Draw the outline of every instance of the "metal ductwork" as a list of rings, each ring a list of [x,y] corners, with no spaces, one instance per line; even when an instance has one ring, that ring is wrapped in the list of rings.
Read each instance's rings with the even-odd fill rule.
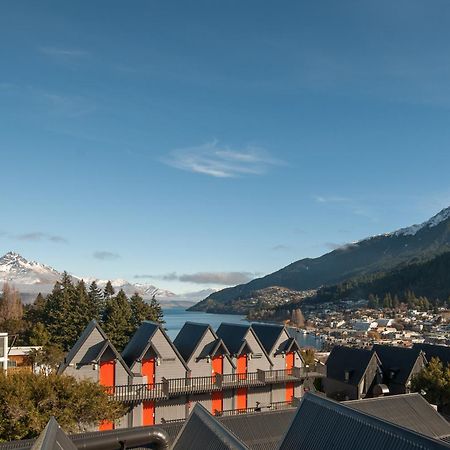
[[[81,436],[77,438],[72,438],[74,445],[80,450],[122,450],[134,447],[151,445],[158,450],[169,450],[170,438],[166,431],[160,428],[152,426],[148,428],[120,430],[108,433],[99,433],[89,436]]]

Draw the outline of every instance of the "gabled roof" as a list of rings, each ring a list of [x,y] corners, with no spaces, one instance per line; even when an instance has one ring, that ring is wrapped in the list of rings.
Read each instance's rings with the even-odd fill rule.
[[[107,336],[96,320],[92,320],[86,327],[75,344],[70,350],[62,363],[58,369],[58,374],[62,374],[82,348],[83,345],[94,330],[98,331],[104,341],[99,342],[88,348],[85,354],[81,358],[81,362],[84,364],[88,364],[92,362],[98,362],[98,359],[104,352],[108,348],[113,352],[115,357],[131,377],[133,374],[119,353],[114,346],[109,340]]]
[[[237,356],[243,353],[249,351],[248,345],[246,339],[248,332],[252,334],[259,345],[262,351],[269,361],[270,365],[272,362],[265,348],[261,342],[252,325],[227,323],[221,323],[216,333],[224,342],[230,352],[233,356]]]
[[[386,382],[392,382],[401,385],[405,385],[409,378],[416,362],[418,358],[422,358],[424,356],[411,348],[374,344],[371,350],[377,354],[380,360],[383,373],[387,378]]]
[[[339,450],[356,449],[373,450],[386,449],[399,450],[428,449],[433,450],[450,448],[445,442],[436,440],[362,412],[348,406],[315,394],[307,393],[304,397],[290,426],[280,446],[280,450]]]
[[[65,433],[61,428],[55,418],[52,416],[46,426],[32,446],[30,450],[76,450],[77,448],[71,440]]]
[[[127,365],[132,369],[136,361],[143,358],[151,346],[151,340],[158,329],[160,330],[186,369],[189,370],[188,366],[170,338],[169,338],[164,329],[160,324],[150,321],[143,321],[123,351],[122,356]],[[158,354],[158,349],[154,347],[154,351]]]
[[[247,333],[250,328],[250,324],[242,324],[222,323],[217,330],[216,333],[225,343],[227,347],[232,355],[239,355],[241,350],[245,344],[245,337]]]
[[[197,403],[194,407],[190,415],[176,439],[172,448],[174,450],[204,449],[219,450],[245,450],[249,448],[242,442],[229,430],[208,412],[204,407]]]
[[[450,346],[421,343],[420,343],[413,344],[413,349],[419,351],[423,351],[428,362],[430,362],[433,357],[439,358],[444,365],[449,364],[450,366]]]
[[[259,339],[267,353],[271,355],[275,345],[278,339],[285,329],[284,325],[270,324],[252,324],[252,327]]]
[[[326,362],[327,372],[327,377],[333,379],[343,382],[346,382],[351,385],[356,386],[358,385],[367,369],[373,357],[377,357],[371,351],[363,349],[341,346],[334,346]],[[346,372],[348,372],[348,380],[346,380]]]
[[[227,348],[222,339],[218,338],[204,346],[204,347],[201,351],[198,357],[200,359],[216,356],[219,351],[220,350],[221,350],[223,355],[229,355],[229,352]]]
[[[288,352],[297,351],[299,352],[301,350],[296,340],[292,337],[291,337],[286,340],[286,341],[282,342],[277,350],[276,350],[275,354],[290,353]]]
[[[417,432],[431,437],[441,439],[450,436],[450,423],[445,420],[419,393],[409,393],[390,396],[342,402],[346,405],[363,412]]]
[[[208,330],[209,329],[213,331],[208,324],[189,322],[185,322],[185,323],[177,335],[173,342],[180,354],[187,363],[198,346],[201,340]]]

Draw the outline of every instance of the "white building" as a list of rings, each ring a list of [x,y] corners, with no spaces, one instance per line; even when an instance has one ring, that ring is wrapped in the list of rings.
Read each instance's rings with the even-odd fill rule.
[[[0,370],[2,369],[6,371],[8,366],[8,334],[3,332],[1,333],[0,334]]]

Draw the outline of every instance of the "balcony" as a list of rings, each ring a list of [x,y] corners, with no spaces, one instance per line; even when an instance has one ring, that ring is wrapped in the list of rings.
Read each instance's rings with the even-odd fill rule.
[[[112,395],[115,400],[126,402],[135,402],[149,400],[167,399],[176,396],[197,393],[205,393],[241,387],[251,387],[262,386],[279,383],[294,382],[299,382],[307,378],[325,377],[325,366],[321,365],[279,370],[266,371],[260,370],[243,374],[231,374],[197,377],[174,378],[168,379],[162,378],[162,382],[149,385],[148,384],[126,385],[105,388],[108,393]]]

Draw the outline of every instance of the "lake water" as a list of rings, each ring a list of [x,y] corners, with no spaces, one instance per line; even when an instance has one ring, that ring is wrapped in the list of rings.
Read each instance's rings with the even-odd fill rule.
[[[240,315],[222,314],[212,314],[201,312],[187,311],[181,308],[166,308],[164,312],[165,327],[170,338],[173,340],[176,336],[186,321],[209,324],[215,331],[222,322],[233,323],[250,323],[245,320],[245,316]],[[302,346],[309,347],[313,347],[320,349],[322,345],[322,340],[313,334],[307,334],[299,333],[297,339],[298,343]]]

